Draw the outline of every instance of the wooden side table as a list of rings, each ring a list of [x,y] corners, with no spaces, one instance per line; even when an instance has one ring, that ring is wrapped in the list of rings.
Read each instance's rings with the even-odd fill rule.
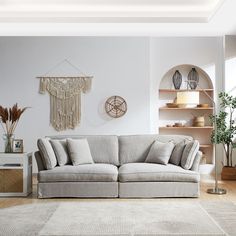
[[[28,196],[32,191],[32,153],[0,153],[0,197],[21,196]]]

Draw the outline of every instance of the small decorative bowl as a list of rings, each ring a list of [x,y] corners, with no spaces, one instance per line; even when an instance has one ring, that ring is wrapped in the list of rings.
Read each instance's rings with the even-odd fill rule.
[[[176,123],[172,126],[175,127],[182,127],[185,126],[181,123]]]
[[[198,104],[197,107],[201,108],[205,108],[209,107],[209,104]]]
[[[177,108],[177,104],[175,103],[166,103],[166,106],[169,108]]]

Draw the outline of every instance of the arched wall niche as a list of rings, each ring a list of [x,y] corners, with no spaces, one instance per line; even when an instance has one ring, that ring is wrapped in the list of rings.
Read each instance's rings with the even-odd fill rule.
[[[169,88],[170,89],[174,89],[174,84],[173,86],[172,78],[176,70],[180,70],[179,71],[182,75],[182,82],[181,89],[187,89],[187,84],[186,82],[188,73],[190,72],[192,68],[195,68],[199,75],[199,87],[206,89],[206,88],[213,89],[213,84],[211,79],[209,75],[203,69],[198,66],[190,64],[181,64],[183,65],[178,65],[173,67],[165,73],[161,80],[159,85],[159,89],[165,89]]]
[[[209,116],[213,114],[213,106],[212,99],[214,99],[214,87],[211,79],[207,72],[198,66],[193,65],[189,64],[181,64],[173,67],[166,72],[162,78],[159,85],[159,100],[158,98],[159,113],[158,111],[159,117],[158,121],[159,127],[159,133],[166,135],[187,135],[191,136],[195,139],[199,140],[200,146],[200,150],[204,153],[204,157],[200,167],[200,172],[203,174],[207,174],[211,173],[214,167],[213,162],[213,146],[211,143],[211,133],[213,128],[210,122]],[[195,68],[199,75],[199,84],[196,90],[199,91],[199,103],[207,103],[209,107],[205,108],[171,108],[167,107],[166,103],[173,103],[176,97],[179,90],[175,90],[172,78],[177,69],[182,75],[182,84],[180,90],[187,90],[187,77],[192,68]],[[205,123],[204,127],[198,127],[194,126],[193,119],[194,117],[198,117],[203,115],[205,118]],[[175,127],[176,123],[184,125],[181,127]],[[204,94],[207,93],[208,95]]]

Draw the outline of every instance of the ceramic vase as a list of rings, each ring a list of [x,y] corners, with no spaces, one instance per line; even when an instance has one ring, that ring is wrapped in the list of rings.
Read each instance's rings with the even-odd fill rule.
[[[191,89],[196,89],[199,82],[199,75],[195,68],[192,68],[188,75],[188,85],[189,85]]]
[[[173,83],[176,90],[179,90],[181,86],[182,82],[182,76],[180,72],[178,71],[180,70],[176,70],[172,78]]]

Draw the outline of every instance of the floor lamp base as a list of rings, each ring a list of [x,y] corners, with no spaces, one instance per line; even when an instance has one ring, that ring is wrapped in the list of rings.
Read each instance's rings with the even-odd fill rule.
[[[227,193],[228,192],[224,189],[219,188],[215,188],[213,189],[209,189],[208,188],[207,193],[212,194],[222,195]]]

